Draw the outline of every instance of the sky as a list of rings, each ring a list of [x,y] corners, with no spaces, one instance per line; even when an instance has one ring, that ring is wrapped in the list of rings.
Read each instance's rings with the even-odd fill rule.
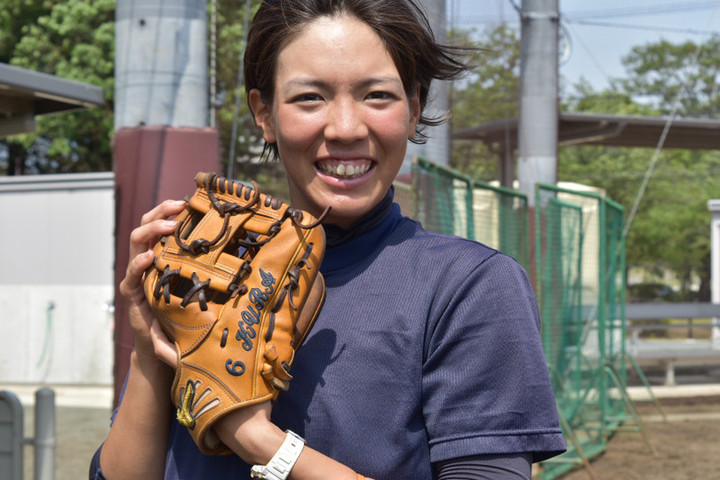
[[[621,62],[622,57],[634,46],[665,40],[675,43],[691,40],[697,43],[709,39],[712,33],[720,34],[720,0],[559,0],[559,7],[563,25],[568,34],[570,47],[568,58],[561,63],[560,74],[569,85],[583,78],[589,81],[597,91],[607,87],[611,78],[622,76],[624,72]],[[519,28],[518,14],[514,5],[520,6],[523,0],[447,0],[448,23],[460,28],[481,30],[503,20]]]

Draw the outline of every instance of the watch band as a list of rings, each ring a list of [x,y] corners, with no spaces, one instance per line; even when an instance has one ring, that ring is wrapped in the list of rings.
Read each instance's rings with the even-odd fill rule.
[[[285,480],[299,457],[305,444],[305,440],[290,430],[286,430],[286,437],[281,446],[267,465],[256,465],[251,468],[251,478],[255,479],[270,480]]]

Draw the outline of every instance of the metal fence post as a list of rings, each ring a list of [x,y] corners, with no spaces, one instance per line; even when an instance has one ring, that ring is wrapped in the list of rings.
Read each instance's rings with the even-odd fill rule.
[[[33,442],[35,447],[34,466],[34,476],[35,480],[54,480],[55,466],[56,430],[55,405],[55,393],[51,388],[43,387],[35,392],[36,403],[35,406],[35,438]]]
[[[8,474],[8,480],[23,480],[24,470],[23,441],[24,415],[23,408],[19,399],[14,393],[7,391],[0,391],[0,470],[3,476]]]

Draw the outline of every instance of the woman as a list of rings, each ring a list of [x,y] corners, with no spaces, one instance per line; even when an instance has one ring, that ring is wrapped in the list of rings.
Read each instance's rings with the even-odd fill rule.
[[[182,210],[184,202],[165,202],[148,213],[131,236],[131,261],[119,291],[127,301],[136,342],[124,394],[108,438],[93,460],[91,478],[120,478],[249,478],[250,465],[266,465],[282,446],[288,428],[306,440],[288,479],[357,479],[364,475],[377,479],[486,478],[530,478],[531,464],[565,450],[539,336],[539,320],[535,298],[524,271],[509,257],[472,241],[425,232],[417,223],[402,216],[392,200],[392,183],[404,158],[408,140],[422,141],[421,127],[436,122],[423,115],[431,79],[454,78],[466,69],[449,48],[435,44],[425,18],[412,0],[266,0],[260,8],[250,29],[245,64],[247,98],[271,156],[279,157],[287,172],[292,205],[317,215],[331,205],[325,225],[329,245],[321,268],[328,288],[326,304],[294,362],[292,387],[275,402],[238,410],[216,423],[216,434],[238,455],[214,458],[200,454],[185,429],[172,419],[169,391],[175,354],[151,314],[142,290],[142,273],[152,264],[151,244],[176,228],[170,218]]]

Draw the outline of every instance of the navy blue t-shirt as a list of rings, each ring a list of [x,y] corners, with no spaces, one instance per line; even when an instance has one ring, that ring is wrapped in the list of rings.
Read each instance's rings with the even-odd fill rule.
[[[291,389],[279,396],[271,418],[281,429],[291,429],[305,438],[309,446],[374,479],[433,479],[432,462],[474,455],[530,452],[536,462],[566,450],[540,339],[540,319],[534,294],[524,270],[511,258],[478,242],[427,232],[416,222],[402,216],[398,205],[387,201],[378,208],[367,230],[338,241],[336,232],[328,228],[329,245],[321,269],[327,285],[327,300],[312,330],[294,358]],[[200,454],[185,429],[173,421],[166,474],[167,479],[228,478],[249,479],[249,467],[236,457],[208,457]]]

